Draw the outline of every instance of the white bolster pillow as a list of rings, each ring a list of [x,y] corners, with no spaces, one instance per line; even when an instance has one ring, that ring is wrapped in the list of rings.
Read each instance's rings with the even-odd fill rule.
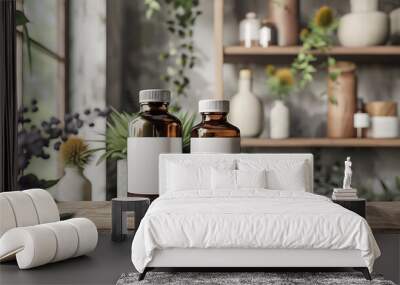
[[[27,269],[77,256],[83,255],[95,249],[98,239],[97,229],[93,222],[85,218],[75,218],[70,220],[32,226],[15,228],[8,231],[0,238],[0,261],[8,260],[16,256],[17,262],[20,269]]]

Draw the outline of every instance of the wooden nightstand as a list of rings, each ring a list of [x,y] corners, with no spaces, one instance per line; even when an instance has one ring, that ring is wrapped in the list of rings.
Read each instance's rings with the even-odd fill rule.
[[[366,200],[364,199],[356,199],[354,200],[331,200],[335,203],[338,204],[347,209],[356,213],[362,217],[365,218],[366,216]]]

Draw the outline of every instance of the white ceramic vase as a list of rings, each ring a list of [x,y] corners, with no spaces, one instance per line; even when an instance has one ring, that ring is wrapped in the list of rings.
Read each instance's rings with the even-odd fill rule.
[[[350,0],[350,5],[352,14],[353,13],[361,13],[377,11],[378,9],[378,0]]]
[[[57,184],[56,199],[58,201],[90,201],[92,194],[92,189],[90,181],[84,176],[82,170],[76,167],[65,167],[65,173],[63,177],[62,177]]]
[[[387,40],[389,31],[389,18],[385,13],[378,11],[378,0],[350,0],[351,9],[351,13],[343,16],[340,20],[338,31],[338,38],[341,45],[348,47],[360,47],[380,45],[384,44]]]
[[[230,104],[230,108],[229,119],[232,124],[236,126],[240,129],[240,133],[242,137],[256,137],[260,135],[263,130],[264,116],[263,110],[263,106],[261,100],[255,95],[251,91],[251,73],[249,69],[244,69],[240,71],[240,77],[238,89],[238,93],[232,97]]]
[[[290,123],[290,116],[288,107],[285,104],[282,100],[275,100],[271,109],[270,114],[270,138],[273,139],[284,139],[289,137]]]
[[[123,197],[127,197],[128,185],[128,176],[127,163],[127,159],[121,159],[117,161],[117,197],[119,198]]]

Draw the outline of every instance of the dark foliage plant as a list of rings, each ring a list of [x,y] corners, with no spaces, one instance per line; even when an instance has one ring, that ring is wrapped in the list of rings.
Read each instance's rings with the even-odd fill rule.
[[[32,158],[39,158],[47,161],[51,155],[50,149],[59,150],[61,143],[67,141],[71,135],[77,135],[80,129],[85,125],[91,127],[95,127],[94,120],[97,117],[106,117],[109,113],[109,109],[101,110],[99,108],[87,109],[82,114],[78,113],[65,114],[64,118],[60,119],[53,116],[46,120],[41,121],[39,125],[32,121],[32,114],[39,112],[38,101],[34,98],[28,106],[21,107],[18,113],[18,133],[17,137],[18,143],[18,157],[17,155],[19,174],[18,183],[20,189],[32,188],[36,187],[43,188],[48,188],[57,183],[57,179],[51,181],[40,179],[35,175],[31,173],[26,173],[26,169],[30,165]]]

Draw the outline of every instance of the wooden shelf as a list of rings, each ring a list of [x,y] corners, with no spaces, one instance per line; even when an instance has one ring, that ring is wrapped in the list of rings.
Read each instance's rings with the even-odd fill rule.
[[[225,46],[223,52],[224,58],[224,62],[233,63],[283,63],[292,61],[295,56],[297,55],[301,48],[300,46],[284,47],[277,47],[273,46],[268,48],[256,47],[247,48],[240,46]],[[339,46],[332,48],[329,54],[340,60],[349,60],[360,63],[375,63],[396,64],[400,62],[400,46],[380,46],[352,48]],[[318,55],[322,53],[316,52],[314,54]]]
[[[257,138],[242,138],[241,142],[241,146],[245,148],[250,147],[273,147],[277,148],[282,147],[290,147],[294,148],[303,147],[324,147],[328,148],[341,147],[361,147],[400,148],[400,139],[359,139],[355,138],[343,139],[317,138],[299,138],[279,139]]]

